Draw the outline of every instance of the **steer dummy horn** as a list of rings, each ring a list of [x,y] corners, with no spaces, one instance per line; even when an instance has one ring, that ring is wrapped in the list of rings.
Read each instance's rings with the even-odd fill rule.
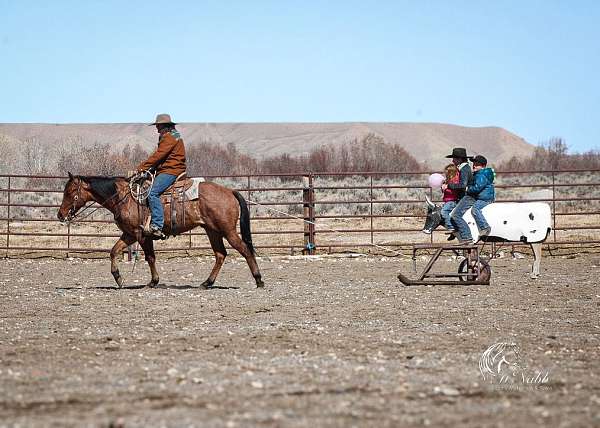
[[[432,202],[427,195],[425,197],[427,205],[432,208],[436,207],[435,206],[434,202],[433,204]]]

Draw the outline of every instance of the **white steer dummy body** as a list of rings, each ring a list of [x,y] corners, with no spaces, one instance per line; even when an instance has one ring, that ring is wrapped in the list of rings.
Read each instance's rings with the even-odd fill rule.
[[[488,205],[481,211],[491,228],[491,232],[486,240],[492,241],[494,240],[511,241],[531,243],[543,242],[547,237],[552,227],[551,220],[551,211],[550,207],[547,203],[539,202],[518,202],[514,203],[504,202],[496,202]],[[463,217],[469,226],[474,242],[479,241],[479,232],[470,208]]]

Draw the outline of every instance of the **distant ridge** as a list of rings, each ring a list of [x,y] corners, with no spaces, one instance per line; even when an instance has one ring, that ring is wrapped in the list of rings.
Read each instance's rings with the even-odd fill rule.
[[[439,168],[448,162],[444,156],[450,153],[452,146],[466,147],[469,154],[484,154],[492,164],[497,164],[514,156],[523,157],[531,155],[535,148],[522,138],[500,127],[472,127],[435,123],[348,122],[344,123],[182,123],[177,126],[187,143],[206,142],[221,144],[234,143],[240,151],[259,159],[285,153],[292,155],[306,154],[314,148],[328,144],[341,144],[361,138],[370,133],[383,137],[386,142],[402,146],[420,162],[426,162],[431,168]],[[84,144],[108,143],[118,151],[127,144],[139,144],[149,151],[155,147],[157,134],[154,128],[145,124],[124,123],[119,124],[0,124],[0,134],[8,144],[17,144],[21,141],[32,138],[41,144],[49,144],[70,139],[80,139]]]

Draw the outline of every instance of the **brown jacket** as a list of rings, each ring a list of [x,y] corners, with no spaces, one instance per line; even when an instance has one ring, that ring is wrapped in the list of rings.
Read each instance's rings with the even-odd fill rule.
[[[186,162],[184,142],[181,138],[176,138],[168,132],[161,136],[156,150],[149,158],[138,166],[136,170],[148,170],[149,168],[157,166],[157,174],[164,173],[171,174],[176,176],[186,171]]]

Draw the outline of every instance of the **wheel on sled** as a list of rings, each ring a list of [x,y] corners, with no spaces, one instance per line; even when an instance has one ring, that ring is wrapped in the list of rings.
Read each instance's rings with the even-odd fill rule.
[[[466,257],[459,265],[458,269],[459,277],[458,277],[460,282],[471,281],[489,282],[491,275],[491,268],[488,262],[480,258],[477,260],[470,260]]]

